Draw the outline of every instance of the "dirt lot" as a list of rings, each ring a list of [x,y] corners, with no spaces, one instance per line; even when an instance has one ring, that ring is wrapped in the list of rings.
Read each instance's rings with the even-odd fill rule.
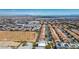
[[[36,32],[32,32],[26,31],[28,32],[16,31],[0,31],[0,41],[30,41],[35,42],[37,37],[37,36]]]

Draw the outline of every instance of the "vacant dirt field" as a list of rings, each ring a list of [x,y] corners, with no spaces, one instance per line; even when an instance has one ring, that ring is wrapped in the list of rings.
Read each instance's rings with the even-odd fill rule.
[[[36,32],[32,32],[26,31],[28,32],[16,31],[0,31],[0,41],[28,41],[35,42],[37,38],[37,36]]]

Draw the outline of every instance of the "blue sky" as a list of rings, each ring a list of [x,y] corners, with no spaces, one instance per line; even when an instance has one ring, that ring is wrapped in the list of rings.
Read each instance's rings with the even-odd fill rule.
[[[49,16],[53,16],[56,15],[54,16],[58,15],[56,16],[67,15],[79,15],[79,9],[0,9],[0,16],[6,16],[19,15],[36,15]]]

